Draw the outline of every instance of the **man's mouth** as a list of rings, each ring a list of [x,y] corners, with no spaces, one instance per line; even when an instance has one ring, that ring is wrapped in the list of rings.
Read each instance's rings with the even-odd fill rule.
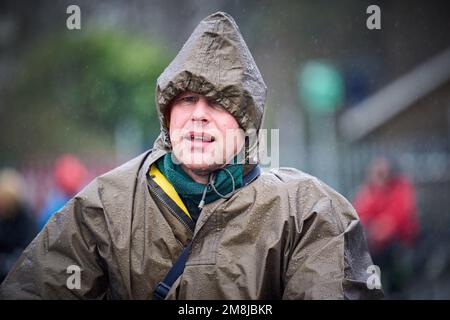
[[[201,142],[210,143],[215,141],[215,140],[214,136],[211,135],[204,132],[189,132],[187,136],[184,137],[192,142]]]

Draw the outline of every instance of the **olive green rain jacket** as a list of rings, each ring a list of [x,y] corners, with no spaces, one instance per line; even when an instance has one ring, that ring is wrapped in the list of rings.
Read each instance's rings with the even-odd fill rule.
[[[177,214],[148,184],[147,179],[151,165],[171,149],[164,112],[171,99],[182,91],[189,90],[219,101],[236,119],[243,129],[260,129],[267,90],[260,73],[234,21],[229,15],[219,12],[204,19],[199,25],[173,61],[157,81],[157,104],[161,122],[161,134],[152,149],[121,166],[95,179],[51,218],[45,227],[24,252],[0,288],[0,296],[5,299],[151,299],[156,286],[164,277],[188,242],[193,242],[183,273],[170,289],[167,299],[337,299],[378,298],[383,294],[378,289],[370,290],[366,283],[370,275],[367,271],[372,262],[357,214],[346,199],[317,179],[296,169],[282,168],[263,173],[252,182],[241,188],[229,199],[220,199],[205,205],[193,230]],[[246,165],[244,173],[252,169],[252,165]]]

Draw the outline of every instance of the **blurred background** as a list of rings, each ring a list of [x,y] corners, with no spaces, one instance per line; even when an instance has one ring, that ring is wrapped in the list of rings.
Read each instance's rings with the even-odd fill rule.
[[[220,0],[148,1],[129,0],[125,1],[33,1],[1,0],[0,5],[0,277],[4,276],[19,254],[55,211],[92,179],[150,148],[159,131],[154,99],[156,79],[176,54],[201,19],[218,10],[226,11],[235,18],[267,84],[268,90],[264,128],[280,129],[280,166],[292,166],[317,176],[348,198],[360,214],[375,263],[380,266],[383,285],[388,299],[450,299],[450,31],[449,6],[443,1],[295,1]],[[73,4],[80,7],[81,29],[69,30],[66,26],[68,6]],[[381,29],[369,29],[366,24],[371,14],[365,11],[371,4],[380,7]]]

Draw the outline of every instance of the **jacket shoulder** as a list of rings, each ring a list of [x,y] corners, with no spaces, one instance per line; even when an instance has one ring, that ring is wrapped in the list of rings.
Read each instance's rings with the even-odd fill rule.
[[[120,182],[121,181],[125,182],[128,179],[132,179],[136,178],[144,162],[151,152],[151,150],[143,153],[136,157],[113,169],[101,175],[96,178],[102,181],[115,180]]]
[[[280,168],[272,169],[268,172],[262,174],[261,184],[271,184],[274,190],[282,194],[288,194],[289,198],[298,204],[302,208],[301,212],[305,210],[310,213],[303,212],[303,219],[312,212],[329,212],[338,219],[341,225],[346,225],[351,220],[359,219],[357,214],[350,202],[342,195],[337,191],[316,177],[295,168],[282,167]]]
[[[279,188],[283,190],[292,190],[292,188],[298,190],[302,190],[323,196],[328,195],[328,193],[336,193],[336,191],[314,176],[302,171],[295,168],[287,167],[281,167],[272,169],[262,175],[263,179],[262,180],[267,183],[271,183],[275,185],[277,189]]]
[[[290,182],[311,181],[318,180],[317,178],[309,174],[295,168],[289,167],[282,167],[278,168],[274,168],[270,170],[267,174],[272,176],[279,180],[281,182]]]
[[[107,172],[96,177],[74,197],[79,201],[81,200],[85,205],[95,207],[103,207],[104,199],[115,198],[121,198],[129,196],[132,196],[137,179],[145,161],[150,153],[150,151],[146,151],[146,152]]]
[[[287,167],[278,168],[272,169],[268,172],[263,174],[264,178],[272,181],[280,187],[283,188],[288,188],[290,189],[295,186],[297,189],[301,190],[306,191],[311,194],[317,194],[321,196],[326,196],[331,198],[338,197],[344,197],[334,189],[324,182],[318,178],[295,168]]]

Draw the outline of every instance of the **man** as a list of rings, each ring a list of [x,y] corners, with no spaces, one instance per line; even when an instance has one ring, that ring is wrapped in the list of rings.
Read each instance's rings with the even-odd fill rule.
[[[26,247],[37,234],[37,228],[34,216],[26,202],[24,192],[24,180],[21,174],[12,168],[4,168],[0,170],[0,283],[4,279],[15,262]]]
[[[373,254],[379,254],[388,246],[396,242],[399,242],[408,247],[414,246],[419,234],[419,223],[415,195],[415,190],[414,186],[406,174],[400,172],[400,170],[396,162],[393,158],[385,156],[381,156],[374,159],[368,169],[366,183],[360,187],[355,197],[354,206],[359,214],[361,220],[367,231],[369,246]]]
[[[381,291],[367,287],[367,268],[372,264],[357,215],[347,200],[318,180],[295,169],[280,169],[261,174],[258,165],[252,162],[254,149],[242,132],[253,132],[261,127],[266,91],[262,77],[233,19],[227,14],[219,12],[203,19],[176,57],[157,80],[157,103],[161,126],[161,134],[151,150],[93,181],[52,218],[41,233],[26,250],[0,289],[5,298],[82,298],[143,299],[157,298],[176,299],[333,299],[378,297]],[[79,287],[74,289],[76,281],[67,287],[69,265],[81,268]],[[229,134],[233,143],[226,141]]]
[[[401,171],[395,157],[384,155],[380,155],[373,160],[368,169],[366,181],[359,189],[354,200],[354,206],[359,214],[362,223],[365,228],[371,253],[375,262],[383,268],[383,281],[386,294],[396,294],[402,291],[408,281],[412,276],[412,253],[420,235],[420,228],[414,186],[407,175]]]

